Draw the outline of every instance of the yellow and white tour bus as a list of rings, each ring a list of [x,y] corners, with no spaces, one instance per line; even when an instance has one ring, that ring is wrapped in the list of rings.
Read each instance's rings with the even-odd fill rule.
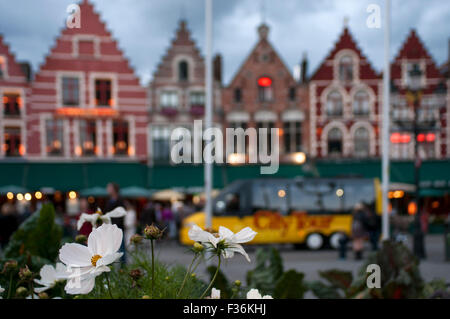
[[[332,248],[337,248],[339,244],[339,239],[343,234],[351,236],[352,211],[357,204],[363,204],[381,215],[381,191],[379,179],[351,178],[259,178],[261,179],[239,180],[234,182],[222,190],[213,202],[212,232],[216,232],[221,225],[227,227],[235,233],[248,225],[258,233],[251,244],[269,244],[278,243],[305,244],[309,249],[318,250],[328,243]],[[186,217],[183,221],[180,231],[180,242],[187,245],[192,243],[188,236],[189,229],[195,224],[203,228],[205,224],[205,212],[199,212]]]

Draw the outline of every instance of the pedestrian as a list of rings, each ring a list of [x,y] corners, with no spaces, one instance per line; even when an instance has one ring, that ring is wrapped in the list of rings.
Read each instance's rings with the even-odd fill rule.
[[[158,224],[157,222],[154,203],[150,200],[144,207],[139,219],[139,223],[140,233],[147,225]]]
[[[125,208],[127,212],[124,219],[125,233],[125,242],[127,246],[128,244],[129,246],[131,237],[136,234],[136,227],[137,223],[136,222],[137,216],[136,211],[132,204],[128,201],[125,201]]]
[[[120,195],[120,186],[116,183],[110,182],[107,186],[107,191],[109,198],[106,204],[105,211],[109,212],[118,207],[124,207],[125,205],[123,200]],[[121,217],[117,218],[111,218],[111,223],[117,225],[124,233],[125,229],[124,221],[125,217]],[[123,265],[126,261],[126,252],[124,242],[124,238],[122,238],[122,242],[120,250],[123,254],[121,259]]]
[[[0,221],[0,245],[2,249],[7,245],[12,234],[17,230],[18,226],[18,222],[17,213],[14,206],[10,203],[6,201],[1,208]]]
[[[365,214],[363,204],[359,203],[354,206],[352,216],[353,214],[352,227],[352,242],[354,255],[356,260],[361,260],[363,257],[364,242],[366,237],[366,233],[364,225],[365,221]]]
[[[165,204],[163,207],[161,215],[164,226],[168,229],[168,235],[170,239],[176,238],[175,237],[176,233],[175,226],[175,220],[173,212],[171,208],[170,209],[170,204]]]
[[[381,217],[375,213],[372,209],[365,209],[366,216],[365,217],[365,228],[367,231],[369,237],[369,241],[371,245],[372,251],[376,251],[378,250],[378,246],[379,240],[381,233]]]

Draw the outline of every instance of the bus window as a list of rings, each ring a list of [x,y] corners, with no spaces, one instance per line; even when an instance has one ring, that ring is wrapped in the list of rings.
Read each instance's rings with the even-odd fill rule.
[[[231,215],[229,216],[243,215],[247,214],[249,210],[249,190],[248,190],[250,183],[249,181],[236,181],[227,187],[218,195],[214,201],[213,207],[214,215],[218,216],[222,216]]]
[[[267,210],[276,211],[284,215],[288,213],[289,209],[288,200],[288,181],[282,181],[275,180],[271,181],[254,181],[252,189],[252,208],[253,212],[260,210]]]
[[[343,188],[344,192],[345,205],[345,209],[349,211],[353,210],[356,204],[361,203],[365,205],[370,208],[374,205],[375,199],[375,193],[374,184],[373,180],[363,179],[365,180],[348,180]]]
[[[306,212],[310,214],[322,214],[341,213],[344,207],[342,197],[338,196],[340,194],[339,190],[341,186],[335,181],[319,179],[306,179],[299,182],[291,183],[290,192],[291,209],[294,211],[299,211]]]

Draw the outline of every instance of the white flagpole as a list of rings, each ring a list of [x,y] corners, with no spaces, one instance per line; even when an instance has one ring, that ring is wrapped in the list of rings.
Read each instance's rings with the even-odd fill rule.
[[[205,37],[206,49],[205,64],[206,62],[205,75],[206,85],[205,90],[206,94],[205,125],[205,129],[212,128],[212,108],[213,100],[212,55],[212,44],[213,40],[212,35],[212,27],[213,5],[212,0],[205,0]],[[211,154],[205,154],[204,178],[205,186],[205,228],[212,228],[212,195],[211,197],[212,189],[212,171]]]
[[[390,179],[389,170],[390,165],[389,150],[390,139],[389,135],[390,131],[390,33],[391,7],[390,0],[385,0],[384,39],[384,62],[383,85],[383,98],[382,121],[382,240],[388,240],[390,236],[389,222],[388,201],[389,183]]]

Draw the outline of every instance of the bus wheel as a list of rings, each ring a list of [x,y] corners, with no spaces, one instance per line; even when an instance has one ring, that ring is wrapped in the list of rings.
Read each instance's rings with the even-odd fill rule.
[[[311,250],[318,250],[322,248],[324,243],[324,239],[322,235],[318,233],[312,233],[307,237],[306,242],[306,246]]]
[[[346,235],[340,232],[335,232],[337,233],[333,233],[329,238],[329,242],[330,246],[334,249],[338,249],[340,245],[340,239],[344,237]]]

